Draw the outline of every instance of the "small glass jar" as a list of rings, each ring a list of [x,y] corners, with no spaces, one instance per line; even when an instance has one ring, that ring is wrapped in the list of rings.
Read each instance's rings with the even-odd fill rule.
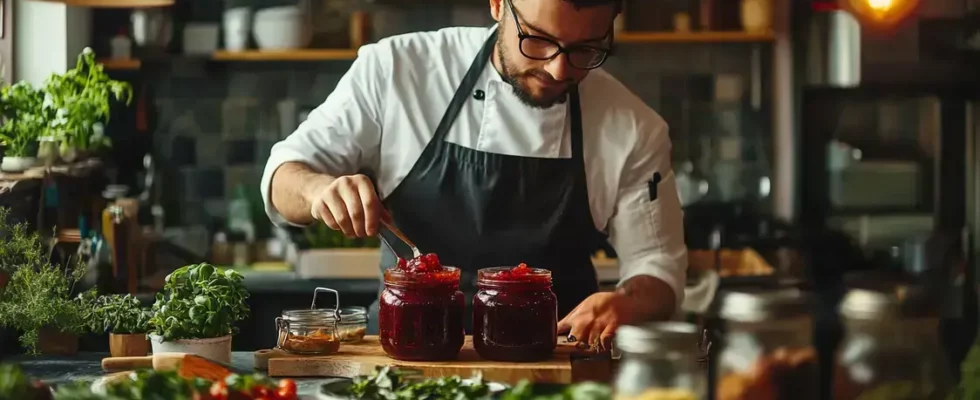
[[[725,330],[718,357],[715,396],[716,400],[741,400],[782,399],[815,400],[820,398],[819,365],[812,339],[812,324],[808,297],[798,290],[777,290],[758,292],[730,292],[724,295],[721,302],[720,317],[724,320]]]
[[[512,268],[486,268],[478,271],[477,278],[478,291],[473,299],[473,344],[477,353],[484,359],[496,361],[526,362],[543,360],[551,357],[557,344],[557,299],[552,290],[552,274],[548,270],[530,268],[528,273],[512,276],[503,275]]]
[[[929,312],[922,313],[916,310],[915,299],[900,300],[896,294],[862,289],[855,289],[848,292],[841,304],[840,312],[843,318],[845,329],[845,336],[838,350],[834,372],[834,400],[900,400],[945,399],[953,384],[937,337],[939,316]],[[935,310],[939,307],[921,307],[920,309]]]
[[[338,323],[338,336],[342,342],[357,342],[362,340],[366,334],[368,318],[367,310],[363,307],[343,307],[339,309],[340,319]]]
[[[317,292],[331,292],[337,297],[337,301],[339,305],[339,294],[332,289],[316,288],[314,295],[313,306],[309,309],[287,310],[275,320],[278,333],[277,348],[291,353],[307,355],[324,355],[338,352],[340,345],[340,340],[337,334],[340,315],[337,307],[325,309],[319,309],[315,308]]]
[[[615,400],[667,399],[676,400],[701,400],[707,395],[707,379],[706,372],[699,364],[699,328],[694,324],[679,322],[665,322],[638,326],[621,326],[616,333],[617,348],[623,353],[615,381]]]
[[[459,289],[460,271],[453,267],[444,267],[442,271],[426,273],[409,273],[394,268],[384,271],[384,282],[385,288],[379,299],[379,338],[383,349],[388,356],[397,360],[414,361],[439,361],[456,359],[464,341],[464,295]]]

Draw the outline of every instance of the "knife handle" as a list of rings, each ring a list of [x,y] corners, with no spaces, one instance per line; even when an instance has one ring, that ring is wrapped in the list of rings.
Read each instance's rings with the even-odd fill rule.
[[[149,368],[153,368],[153,356],[135,357],[114,357],[104,358],[102,361],[102,367],[104,371],[109,372],[127,371],[132,370]]]

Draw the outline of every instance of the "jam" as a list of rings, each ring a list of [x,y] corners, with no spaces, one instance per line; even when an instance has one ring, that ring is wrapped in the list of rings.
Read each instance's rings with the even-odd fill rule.
[[[383,349],[389,357],[400,360],[413,361],[435,361],[456,359],[464,341],[464,296],[459,289],[460,271],[456,268],[442,266],[434,254],[427,254],[412,260],[399,260],[398,266],[384,271],[385,288],[381,295],[379,303],[379,337]]]
[[[543,269],[528,268],[524,263],[514,268],[489,268],[478,271],[478,291],[473,300],[473,342],[475,350],[484,359],[496,361],[540,361],[551,357],[557,343],[557,299],[552,291],[551,272]]]

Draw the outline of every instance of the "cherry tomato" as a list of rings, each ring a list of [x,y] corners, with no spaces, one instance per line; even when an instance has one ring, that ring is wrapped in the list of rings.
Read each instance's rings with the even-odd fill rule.
[[[293,380],[289,379],[284,379],[279,381],[277,393],[278,397],[282,400],[292,400],[296,399],[297,393],[297,388],[296,384]]]
[[[218,381],[213,383],[209,391],[212,400],[227,400],[228,396],[228,390],[227,385],[223,382]]]
[[[257,384],[251,388],[251,396],[254,398],[265,397],[270,395],[274,391],[267,387],[260,384]]]

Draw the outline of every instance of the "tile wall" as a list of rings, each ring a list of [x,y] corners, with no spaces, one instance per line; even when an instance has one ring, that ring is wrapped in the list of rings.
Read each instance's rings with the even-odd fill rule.
[[[316,106],[330,93],[351,62],[244,63],[221,63],[177,59],[168,62],[154,79],[154,101],[161,121],[154,134],[155,151],[164,161],[166,205],[170,225],[203,224],[226,213],[227,201],[240,183],[246,185],[255,202],[260,202],[257,186],[271,146],[295,127],[299,112]],[[662,45],[637,44],[620,46],[620,52],[604,66],[669,120],[675,144],[675,160],[688,153],[687,144],[693,136],[721,133],[755,138],[752,143],[769,144],[766,118],[749,106],[753,82],[762,81],[756,90],[762,94],[761,109],[766,109],[768,65],[768,46],[747,44],[692,44]],[[482,26],[490,23],[485,5],[463,7],[379,9],[373,13],[373,25],[385,27],[377,36],[458,25]],[[758,118],[743,118],[754,114]]]

